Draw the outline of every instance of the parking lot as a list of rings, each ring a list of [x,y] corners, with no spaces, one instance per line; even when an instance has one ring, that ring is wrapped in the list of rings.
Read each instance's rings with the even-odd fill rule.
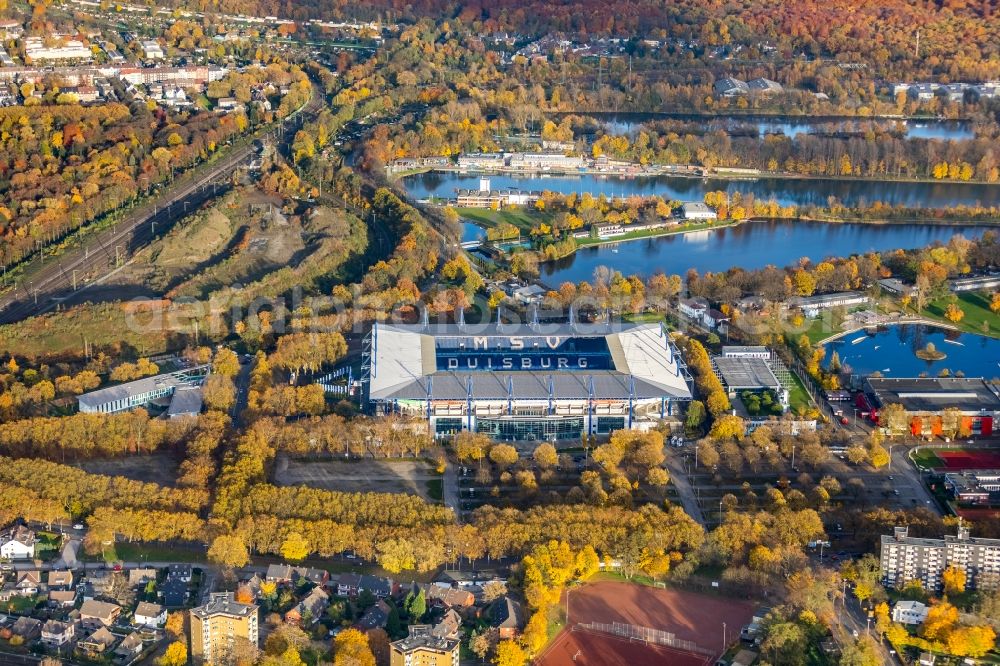
[[[281,456],[275,464],[274,483],[283,486],[302,485],[329,490],[345,492],[379,492],[414,494],[431,500],[429,485],[433,482],[440,482],[441,478],[426,462],[416,460],[394,461],[364,460],[302,460]]]

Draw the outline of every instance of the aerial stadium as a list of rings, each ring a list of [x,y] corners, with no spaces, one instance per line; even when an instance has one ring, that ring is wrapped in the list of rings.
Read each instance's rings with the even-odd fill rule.
[[[367,339],[364,363],[367,404],[373,414],[398,414],[425,419],[435,437],[466,430],[484,433],[498,440],[574,440],[586,434],[603,435],[619,429],[648,429],[679,412],[679,404],[692,400],[690,374],[666,329],[659,324],[586,327],[579,325],[518,326],[493,323],[478,325],[404,325],[376,323]]]

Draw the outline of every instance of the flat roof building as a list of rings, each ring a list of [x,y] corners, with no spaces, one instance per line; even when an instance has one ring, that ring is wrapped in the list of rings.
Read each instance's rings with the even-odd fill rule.
[[[706,204],[701,202],[686,202],[681,205],[681,216],[686,220],[713,220],[717,219],[717,215],[716,211]]]
[[[460,640],[456,638],[439,637],[434,635],[429,627],[410,626],[410,635],[406,638],[391,643],[390,666],[458,666],[460,657]]]
[[[892,378],[868,377],[865,381],[865,392],[873,406],[870,418],[876,420],[880,409],[890,404],[900,404],[910,417],[940,417],[947,409],[957,409],[968,421],[967,425],[973,433],[988,436],[993,432],[995,423],[1000,416],[1000,392],[982,378]],[[921,431],[914,431],[915,436]]]
[[[857,305],[867,305],[871,300],[868,295],[862,292],[853,291],[851,292],[841,292],[803,297],[794,297],[788,300],[788,305],[802,310],[807,317],[816,317],[821,310],[837,307],[849,307]]]
[[[79,411],[85,413],[111,413],[133,409],[147,404],[157,399],[172,396],[177,388],[190,388],[198,386],[210,366],[204,365],[179,372],[160,374],[90,392],[78,396]],[[193,396],[185,396],[177,408],[183,410],[193,405]]]
[[[996,589],[1000,584],[1000,539],[970,538],[969,529],[959,524],[957,536],[947,535],[940,539],[909,537],[907,527],[896,527],[893,535],[882,535],[881,540],[880,565],[883,584],[889,587],[901,588],[914,579],[920,581],[924,588],[936,592],[942,588],[941,575],[947,567],[956,567],[965,573],[969,589]]]

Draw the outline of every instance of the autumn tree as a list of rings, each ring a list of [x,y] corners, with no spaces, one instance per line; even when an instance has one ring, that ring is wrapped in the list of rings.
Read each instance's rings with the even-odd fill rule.
[[[157,661],[158,666],[186,666],[188,658],[186,642],[178,640],[173,642],[169,645],[164,653]]]
[[[368,637],[358,629],[348,628],[339,633],[333,640],[333,666],[375,666],[376,662],[369,645]]]
[[[954,566],[948,566],[942,573],[942,581],[945,593],[951,595],[960,594],[965,591],[967,582],[967,576],[964,569]]]
[[[209,560],[224,567],[231,569],[245,567],[249,561],[249,554],[242,538],[235,534],[225,535],[216,537],[208,551]]]
[[[503,640],[497,644],[493,661],[494,666],[526,666],[528,657],[524,649],[516,642],[512,640]]]

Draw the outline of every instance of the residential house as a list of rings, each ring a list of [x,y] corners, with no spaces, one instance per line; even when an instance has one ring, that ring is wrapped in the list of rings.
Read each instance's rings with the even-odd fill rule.
[[[129,663],[141,654],[143,650],[143,640],[141,634],[137,631],[130,634],[118,645],[114,651],[114,655],[124,663]]]
[[[76,604],[77,592],[74,590],[51,590],[48,595],[48,605],[53,608],[62,609],[72,608]]]
[[[366,590],[378,598],[386,598],[392,595],[394,586],[392,580],[380,577],[368,575],[362,575],[359,586],[359,590]]]
[[[12,560],[33,559],[35,556],[35,551],[36,537],[35,532],[20,524],[7,533],[0,542],[0,558]]]
[[[105,627],[102,626],[88,636],[78,641],[77,645],[77,649],[89,656],[94,657],[101,655],[110,648],[114,646],[117,641],[116,637]]]
[[[48,586],[50,590],[67,590],[73,588],[74,577],[72,571],[57,571],[53,570],[48,572]]]
[[[151,581],[155,583],[157,579],[157,570],[153,568],[136,568],[128,571],[128,587],[133,588],[144,586]]]
[[[87,581],[93,589],[93,595],[100,596],[115,596],[114,591],[124,586],[124,577],[121,572],[109,570],[97,570],[87,572]]]
[[[315,624],[324,614],[329,603],[329,596],[322,587],[314,587],[309,594],[291,609],[285,613],[284,620],[288,623],[306,627]]]
[[[360,591],[361,575],[351,573],[341,574],[337,581],[337,592],[338,596],[356,596]]]
[[[255,574],[243,583],[253,595],[255,599],[260,597],[261,587],[264,581],[259,575]]]
[[[192,566],[189,564],[172,564],[168,567],[167,578],[176,578],[186,583],[191,583],[193,575]]]
[[[698,323],[702,322],[705,315],[708,311],[709,307],[707,303],[693,299],[680,299],[678,305],[678,309],[681,314],[690,320]]]
[[[384,628],[387,623],[391,610],[384,600],[379,599],[374,605],[370,607],[358,621],[355,626],[362,631],[366,631],[377,628]]]
[[[470,590],[451,587],[447,587],[437,584],[431,584],[427,586],[426,595],[429,600],[435,600],[439,601],[449,608],[454,607],[463,608],[473,606],[475,602],[475,596]]]
[[[10,628],[12,634],[21,638],[26,642],[31,642],[38,638],[41,634],[42,622],[37,619],[22,616],[17,619]]]
[[[243,104],[235,98],[231,97],[227,97],[223,98],[218,98],[216,105],[216,109],[220,111],[228,111],[243,107]]]
[[[121,607],[114,603],[95,600],[87,600],[82,605],[80,611],[80,620],[82,625],[87,628],[94,628],[110,626],[114,624],[121,612]]]
[[[719,310],[713,309],[709,309],[703,318],[703,323],[710,329],[719,329],[724,323],[728,322],[730,318]]]
[[[19,571],[15,587],[19,596],[29,596],[38,594],[41,589],[41,581],[42,577],[40,572],[36,570]]]
[[[136,626],[146,627],[155,629],[164,625],[167,618],[167,612],[165,607],[159,604],[147,602],[140,602],[136,607],[132,623]]]
[[[928,613],[928,607],[924,604],[918,601],[898,601],[894,606],[892,610],[892,621],[906,625],[915,625],[922,624],[926,618]]]
[[[75,635],[75,624],[71,622],[62,622],[54,620],[49,620],[41,627],[41,640],[47,646],[53,648],[58,648],[72,641]]]
[[[159,595],[162,597],[163,605],[169,608],[176,608],[186,605],[188,593],[188,584],[178,578],[169,577],[159,588]]]
[[[325,586],[329,580],[329,574],[326,570],[314,568],[300,568],[295,571],[299,578],[303,578],[314,585]]]
[[[448,609],[442,618],[435,624],[431,628],[431,634],[438,638],[458,638],[461,629],[462,619],[460,615],[453,609]]]
[[[267,569],[265,576],[265,580],[279,584],[284,583],[288,583],[292,581],[293,566],[286,564],[270,564]]]
[[[509,597],[505,596],[496,600],[489,608],[488,617],[491,627],[497,631],[501,640],[515,638],[524,626],[523,610],[520,604]]]

